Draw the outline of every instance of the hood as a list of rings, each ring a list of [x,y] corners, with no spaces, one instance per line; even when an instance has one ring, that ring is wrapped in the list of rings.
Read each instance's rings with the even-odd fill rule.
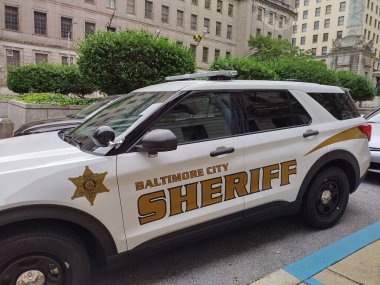
[[[72,158],[79,159],[86,159],[83,157],[92,157],[94,156],[81,151],[75,147],[65,142],[59,138],[57,132],[50,132],[48,133],[37,134],[26,136],[16,137],[0,140],[0,175],[2,174],[24,169],[35,168],[43,165],[44,166],[56,164],[64,160],[68,160]]]
[[[61,117],[59,118],[55,118],[49,119],[30,122],[24,124],[14,131],[14,136],[18,136],[36,133],[56,131],[69,129],[77,126],[83,122],[83,120],[66,117]]]
[[[371,141],[369,142],[369,146],[375,148],[379,148],[380,150],[380,123],[371,123],[372,127],[372,130]]]

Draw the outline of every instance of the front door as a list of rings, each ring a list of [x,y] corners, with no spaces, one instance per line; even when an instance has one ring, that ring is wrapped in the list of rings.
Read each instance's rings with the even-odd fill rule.
[[[243,150],[241,139],[233,136],[234,130],[229,93],[218,93],[208,92],[189,95],[175,106],[155,123],[151,129],[169,129],[178,137],[178,150],[166,152],[160,152],[156,157],[143,152],[133,152],[117,155],[117,172],[127,240],[129,250],[151,239],[243,210],[244,202],[236,185],[242,177],[238,174],[244,171]]]

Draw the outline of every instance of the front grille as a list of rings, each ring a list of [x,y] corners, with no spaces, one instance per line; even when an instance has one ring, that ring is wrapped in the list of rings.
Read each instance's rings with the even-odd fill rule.
[[[368,168],[373,169],[380,170],[380,163],[376,163],[372,162],[370,163],[370,167]]]

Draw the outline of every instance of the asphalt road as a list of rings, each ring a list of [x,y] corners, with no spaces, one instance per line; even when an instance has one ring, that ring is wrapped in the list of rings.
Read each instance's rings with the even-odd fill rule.
[[[380,220],[380,175],[369,174],[364,182],[354,194],[350,196],[349,204],[345,214],[339,223],[331,229],[319,231],[307,227],[295,216],[276,219],[231,232],[193,244],[189,244],[145,259],[127,267],[108,272],[103,272],[96,274],[93,284],[99,285],[154,284],[225,284],[248,284],[301,258],[368,225]]]

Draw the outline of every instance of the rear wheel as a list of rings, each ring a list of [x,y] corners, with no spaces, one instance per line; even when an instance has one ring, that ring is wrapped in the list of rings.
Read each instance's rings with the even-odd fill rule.
[[[23,233],[19,231],[6,234],[8,235],[0,238],[0,285],[29,285],[33,284],[40,285],[82,285],[89,284],[90,272],[90,262],[84,246],[79,239],[67,233],[56,231],[44,230],[42,231],[31,231]]]
[[[302,210],[302,216],[307,223],[313,227],[322,229],[333,226],[342,216],[348,203],[349,195],[349,181],[347,176],[344,171],[337,167],[328,167],[317,174],[313,180],[306,197],[304,200]]]

